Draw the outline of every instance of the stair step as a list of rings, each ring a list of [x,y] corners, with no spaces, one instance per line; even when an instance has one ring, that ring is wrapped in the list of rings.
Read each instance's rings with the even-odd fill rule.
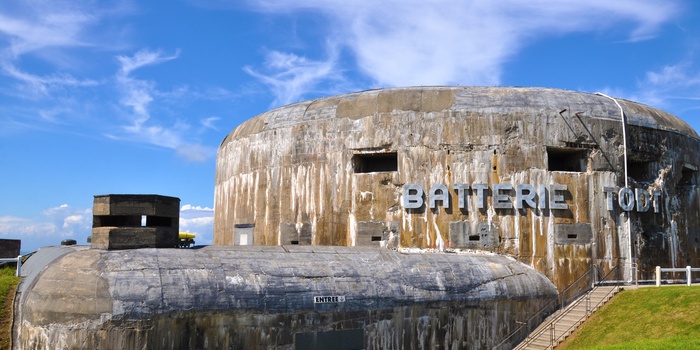
[[[544,340],[544,339],[540,340],[539,340],[531,342],[528,345],[528,347],[535,347],[541,349],[545,348],[550,346],[551,344],[549,339]]]
[[[555,345],[563,341],[569,336],[598,308],[607,302],[615,295],[617,291],[615,286],[596,287],[587,294],[585,294],[566,308],[553,314],[539,326],[532,331],[531,335],[538,334],[529,339],[529,342],[525,346],[525,340],[515,348],[521,350],[534,349],[541,350],[550,348],[552,339],[551,323],[554,325],[554,333]]]

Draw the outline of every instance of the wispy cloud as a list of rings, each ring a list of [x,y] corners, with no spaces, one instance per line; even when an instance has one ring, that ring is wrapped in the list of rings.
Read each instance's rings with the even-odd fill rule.
[[[61,124],[93,134],[102,128],[110,130],[107,137],[130,142],[139,142],[173,149],[177,155],[196,162],[206,161],[215,154],[214,148],[202,144],[195,137],[214,125],[212,119],[200,124],[204,116],[175,115],[176,113],[152,115],[152,110],[166,111],[173,105],[204,98],[223,98],[227,90],[213,87],[213,94],[197,93],[186,87],[177,87],[172,92],[160,90],[156,79],[142,79],[138,73],[150,66],[162,65],[179,57],[179,50],[164,51],[143,49],[131,54],[115,54],[130,46],[125,39],[128,25],[124,24],[118,29],[110,27],[112,22],[127,14],[135,13],[131,1],[91,2],[28,0],[19,2],[0,2],[0,75],[7,77],[0,85],[0,94],[11,97],[16,101],[31,100],[35,110],[21,114],[6,115],[0,123],[17,130],[19,126],[34,127],[50,123]],[[108,116],[114,109],[114,105],[120,105],[127,122]],[[114,88],[119,92],[115,101],[95,96],[104,96]],[[95,110],[83,110],[91,99],[97,99]]]
[[[298,101],[301,96],[317,88],[319,84],[334,80],[339,78],[337,63],[338,57],[338,49],[332,45],[328,52],[328,57],[324,60],[313,60],[291,53],[286,53],[272,50],[267,54],[262,70],[255,69],[249,66],[243,67],[246,72],[259,80],[271,89],[275,97],[273,105],[287,104]]]
[[[176,119],[167,124],[163,123],[165,118],[161,117],[157,120],[151,119],[150,104],[159,96],[168,96],[173,94],[160,92],[157,88],[156,82],[133,77],[132,73],[144,67],[161,64],[178,58],[179,52],[168,55],[160,51],[143,50],[137,52],[132,56],[117,56],[120,66],[115,79],[121,95],[120,103],[132,112],[127,114],[130,119],[130,123],[123,126],[123,135],[109,135],[116,138],[125,138],[175,150],[177,154],[191,161],[202,162],[210,158],[215,152],[213,148],[205,146],[187,138],[192,132],[190,125],[180,119]]]
[[[117,56],[117,60],[119,61],[121,66],[120,71],[120,76],[128,76],[133,71],[144,66],[155,65],[175,59],[179,56],[179,51],[172,55],[164,55],[161,51],[140,50],[132,56]]]
[[[327,40],[350,50],[355,58],[358,68],[379,86],[432,85],[451,84],[492,85],[499,84],[504,64],[528,44],[544,37],[565,35],[570,33],[612,31],[617,33],[618,40],[638,41],[654,37],[660,26],[679,14],[681,10],[679,1],[655,0],[646,1],[628,0],[613,1],[603,0],[581,1],[544,0],[524,1],[515,0],[497,1],[419,1],[391,0],[387,1],[301,0],[297,1],[270,0],[251,2],[250,6],[261,12],[284,15],[313,11],[325,19]],[[269,86],[280,102],[291,102],[335,73],[332,59],[325,63],[317,62],[319,67],[312,68],[304,58],[292,54],[274,51],[268,57],[267,67],[271,72],[247,71]]]
[[[686,110],[695,110],[700,109],[700,67],[694,64],[690,59],[676,64],[668,65],[662,67],[655,71],[650,71],[646,73],[645,77],[638,82],[636,91],[625,92],[629,95],[625,97],[657,107],[662,108],[669,108],[673,107],[675,113],[680,113]]]
[[[77,78],[67,71],[54,72],[41,75],[23,71],[17,63],[26,56],[30,55],[52,66],[74,71],[76,67],[64,61],[72,60],[71,56],[60,52],[70,49],[89,47],[104,49],[105,40],[101,40],[89,30],[99,23],[102,17],[125,11],[128,7],[128,1],[118,5],[99,6],[87,4],[77,4],[71,1],[45,1],[29,0],[20,2],[3,2],[0,6],[0,72],[22,84],[25,92],[32,94],[47,94],[52,88],[84,86],[93,86],[99,83],[95,80]]]

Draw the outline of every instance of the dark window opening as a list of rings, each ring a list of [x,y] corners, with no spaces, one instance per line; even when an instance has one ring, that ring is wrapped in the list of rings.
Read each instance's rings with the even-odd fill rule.
[[[651,170],[652,163],[650,162],[634,160],[628,160],[627,167],[627,172],[629,177],[637,181],[642,182],[653,182],[655,176],[654,175]]]
[[[695,182],[694,179],[695,179],[695,175],[697,171],[690,168],[686,166],[684,166],[682,170],[682,173],[681,178],[678,184],[678,186],[693,186]]]
[[[382,239],[382,237],[380,236],[371,236],[371,241],[375,242],[376,241],[381,241]]]
[[[112,215],[110,216],[93,216],[93,227],[134,227],[141,226],[141,216],[128,216]]]
[[[577,239],[577,234],[567,234],[567,238],[570,239]]]
[[[588,149],[597,149],[599,145],[595,144],[583,143],[570,142],[566,141],[568,142],[564,142],[567,148],[571,148]]]
[[[548,171],[586,172],[588,160],[588,151],[580,149],[550,148],[547,148],[548,166]]]
[[[371,154],[355,154],[352,159],[355,173],[391,172],[397,171],[398,167],[397,153],[375,153]]]
[[[361,329],[344,329],[342,330],[320,332],[296,333],[294,337],[294,350],[309,350],[332,349],[339,350],[364,349],[364,331]]]
[[[151,216],[146,216],[146,226],[148,227],[152,227],[161,226],[170,227],[172,224],[172,218],[165,217]]]
[[[255,226],[256,225],[251,223],[249,224],[236,224],[235,223],[234,228],[254,228]]]
[[[480,240],[480,236],[478,235],[470,235],[469,237],[469,241],[478,241]]]
[[[297,240],[292,240],[290,243],[293,245],[298,245],[299,243],[299,241]]]
[[[173,218],[142,215],[107,215],[103,216],[93,216],[93,227],[155,227],[160,226],[171,227]]]

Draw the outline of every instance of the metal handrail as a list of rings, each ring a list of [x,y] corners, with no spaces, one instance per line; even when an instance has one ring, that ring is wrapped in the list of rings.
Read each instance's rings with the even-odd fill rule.
[[[596,281],[598,269],[594,266],[588,270],[578,278],[560,293],[561,302],[560,307],[556,312],[562,312],[565,307],[573,308],[585,300],[589,304],[591,298],[579,299],[572,305],[567,305],[573,298],[565,298],[563,295],[571,288],[579,283],[583,277],[588,276],[590,272],[594,272],[593,283],[588,285],[586,289],[582,293],[578,293],[573,299],[579,298],[583,294],[590,291],[595,285],[599,286],[608,280],[613,273],[619,273],[619,264],[604,275],[600,280]],[[528,345],[533,340],[537,338],[545,332],[550,331],[550,347],[553,348],[555,343],[562,337],[555,337],[556,332],[555,323],[564,316],[561,314],[556,316],[543,326],[539,324],[540,330],[533,334],[529,334],[520,344]],[[592,308],[587,303],[587,315],[566,330],[563,334],[570,329],[580,324],[581,320],[590,315],[590,310],[594,310],[603,302],[601,301]],[[519,328],[496,347],[501,346],[505,341],[511,338],[513,334],[520,330]],[[620,288],[616,288],[607,293],[604,298],[607,298],[609,294]],[[616,285],[619,286],[620,282],[619,276],[616,277]]]
[[[581,290],[576,294],[572,297],[564,298],[564,297],[569,290],[578,285],[581,280],[585,277],[591,277],[588,275],[592,274],[594,277],[593,279],[595,284],[595,277],[597,277],[597,266],[593,266],[579,277],[562,291],[559,298],[560,300],[560,309],[562,309],[569,303],[576,299],[582,295],[587,291],[591,289],[590,284],[587,284],[585,288]]]
[[[533,316],[529,317],[527,321],[513,331],[504,339],[498,344],[493,347],[493,350],[499,349],[501,347],[507,342],[511,340],[516,334],[520,334],[526,327],[527,333],[525,340],[533,339],[547,329],[545,328],[533,336],[531,338],[530,334],[533,330],[531,325],[536,318],[542,320],[548,316],[546,315],[541,315],[550,310],[553,305],[556,305],[556,309],[549,314],[552,314],[561,310],[565,304],[575,299],[586,291],[586,290],[576,295],[576,297],[563,299],[563,295],[580,282],[582,278],[592,275],[590,274],[598,270],[595,265],[585,272],[563,290],[556,299],[549,302],[539,309]],[[541,321],[533,326],[535,327],[540,326]],[[590,290],[590,284],[588,284],[589,288]]]
[[[15,277],[19,277],[21,273],[21,269],[23,256],[21,255],[20,255],[15,258],[6,258],[0,259],[0,263],[16,263],[16,272]]]
[[[568,292],[568,290],[575,286],[580,282],[583,277],[589,276],[589,274],[594,273],[594,276],[597,276],[597,267],[593,266],[583,274],[580,276],[566,288],[560,293],[559,302],[559,308],[555,311],[560,311],[564,310],[565,306],[569,305],[571,301],[575,300],[588,291],[593,288],[591,284],[586,284],[586,288],[579,293],[578,293],[573,297],[565,298],[564,294]],[[541,334],[548,330],[546,326],[538,332],[532,335],[528,335],[525,339],[525,341],[528,341],[538,337]],[[560,318],[556,317],[549,322],[550,326]]]
[[[556,321],[560,319],[560,318],[550,321],[552,335],[550,338],[550,346],[554,347],[554,344],[566,335],[568,331],[573,331],[577,327],[591,315],[593,311],[598,309],[607,299],[610,294],[613,294],[619,290],[620,279],[617,277],[615,287],[606,293],[601,300],[592,307],[590,305],[590,296],[591,290],[585,299],[580,299],[571,307],[573,308],[583,301],[587,302],[585,315],[577,320],[558,337],[553,337],[556,333]],[[608,276],[615,271],[620,269],[618,264],[606,274],[600,281],[595,284],[600,287],[605,280],[606,281]]]

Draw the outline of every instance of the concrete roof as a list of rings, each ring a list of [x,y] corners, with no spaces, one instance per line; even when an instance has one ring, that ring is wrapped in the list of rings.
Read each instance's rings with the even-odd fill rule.
[[[114,320],[147,319],[157,314],[183,310],[215,311],[236,309],[263,312],[295,311],[315,308],[313,296],[345,296],[345,310],[360,310],[392,307],[409,303],[439,301],[481,302],[491,300],[553,297],[558,293],[552,283],[543,275],[533,269],[506,256],[491,254],[402,253],[385,249],[345,247],[297,246],[245,246],[227,247],[211,246],[199,249],[140,249],[117,251],[69,248],[39,250],[26,264],[27,277],[22,282],[22,320],[36,324],[64,323],[72,324],[99,320],[106,315]]]
[[[610,99],[596,94],[547,88],[504,87],[435,86],[437,87],[406,87],[369,90],[296,103],[278,108],[259,115],[245,122],[235,129],[229,137],[238,138],[264,131],[319,120],[333,118],[347,118],[356,119],[379,113],[389,113],[396,111],[434,112],[448,110],[477,112],[478,114],[530,113],[535,116],[545,113],[558,113],[565,109],[576,112],[584,112],[579,115],[583,118],[600,118],[620,120],[619,109]],[[625,111],[629,124],[637,125],[667,130],[698,138],[698,134],[686,122],[664,111],[635,102],[621,99],[617,99]]]

